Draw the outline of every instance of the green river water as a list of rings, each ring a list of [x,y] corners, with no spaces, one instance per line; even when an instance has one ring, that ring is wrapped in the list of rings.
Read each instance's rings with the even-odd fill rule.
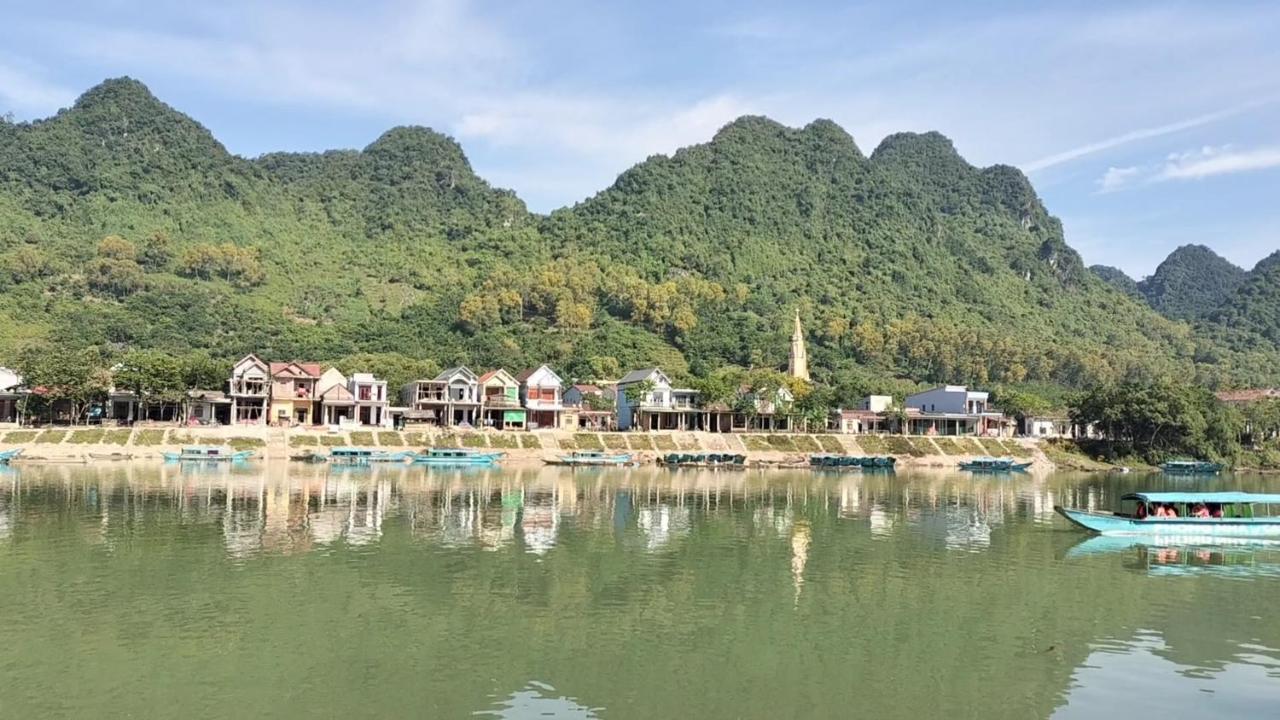
[[[359,471],[277,464],[206,468],[153,465],[21,466],[0,473],[0,718],[981,718],[1280,717],[1280,550],[1265,545],[1165,547],[1089,543],[1052,512],[1053,504],[1106,506],[1124,491],[1175,487],[1280,491],[1280,479],[1245,476],[1174,482],[1159,476],[976,477],[954,473],[822,474],[812,472],[518,469],[471,472],[381,467]]]

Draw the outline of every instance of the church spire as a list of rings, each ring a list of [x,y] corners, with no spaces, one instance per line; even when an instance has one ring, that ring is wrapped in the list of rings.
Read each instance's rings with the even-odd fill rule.
[[[807,381],[810,379],[807,360],[807,355],[799,312],[797,308],[794,323],[794,330],[791,342],[788,369],[788,374],[792,377]]]

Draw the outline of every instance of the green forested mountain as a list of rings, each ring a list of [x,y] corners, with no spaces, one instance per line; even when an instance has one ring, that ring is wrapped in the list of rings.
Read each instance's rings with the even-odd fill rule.
[[[1121,269],[1104,265],[1092,265],[1088,269],[1099,278],[1116,289],[1133,297],[1145,299],[1140,290],[1137,282]]]
[[[1273,343],[1280,344],[1280,250],[1259,262],[1248,274],[1244,280],[1222,306],[1212,314],[1211,320],[1224,326],[1235,327],[1261,335]]]
[[[846,395],[928,381],[1086,386],[1103,380],[1168,375],[1212,385],[1261,383],[1280,376],[1276,347],[1246,330],[1247,341],[1223,342],[1169,320],[1088,272],[1021,172],[1009,167],[973,168],[937,133],[889,136],[868,158],[837,125],[824,120],[793,130],[763,118],[745,117],[723,128],[710,142],[641,162],[596,196],[545,217],[530,213],[514,194],[483,182],[454,140],[423,128],[394,128],[361,151],[269,155],[250,160],[230,155],[202,126],[160,102],[135,80],[104,82],[51,119],[0,126],[0,362],[33,343],[97,347],[109,355],[139,346],[180,352],[199,347],[226,359],[252,350],[271,357],[335,360],[358,352],[510,368],[548,361],[575,377],[610,375],[627,366],[658,363],[683,376],[705,374],[722,365],[779,366],[785,363],[790,316],[798,306],[809,331],[813,372]]]
[[[1153,308],[1165,316],[1175,319],[1193,320],[1206,318],[1227,300],[1244,279],[1246,272],[1203,245],[1186,245],[1176,249],[1158,266],[1154,274],[1138,283],[1139,289]]]

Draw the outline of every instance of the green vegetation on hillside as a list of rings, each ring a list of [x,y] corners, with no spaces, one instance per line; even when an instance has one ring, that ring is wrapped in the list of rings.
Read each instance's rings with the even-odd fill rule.
[[[870,391],[902,393],[924,382],[1082,387],[1166,376],[1207,386],[1260,384],[1280,378],[1280,352],[1250,335],[1224,341],[1159,315],[1087,272],[1023,174],[1010,167],[973,168],[938,133],[892,135],[868,158],[841,128],[825,120],[794,130],[762,118],[743,118],[723,128],[711,142],[644,161],[595,197],[542,218],[531,213],[515,195],[478,179],[457,142],[425,128],[395,128],[361,151],[267,155],[251,161],[231,155],[199,124],[160,102],[135,80],[105,81],[55,117],[33,123],[0,124],[0,363],[16,363],[26,347],[43,353],[92,352],[104,363],[147,360],[129,351],[161,350],[183,363],[193,350],[224,363],[250,351],[272,359],[311,359],[383,373],[394,385],[453,364],[516,368],[549,363],[568,378],[610,377],[630,367],[660,365],[682,380],[708,379],[721,367],[776,368],[785,365],[790,314],[799,308],[809,334],[811,367],[829,402],[845,404]],[[157,360],[134,380],[161,398],[174,388],[174,368]],[[84,386],[95,379],[81,376],[59,386]]]
[[[1207,247],[1200,245],[1187,245],[1178,248],[1159,265],[1154,274],[1138,284],[1138,288],[1155,310],[1169,318],[1191,320],[1205,318],[1230,297],[1245,278],[1246,271],[1229,262]]]

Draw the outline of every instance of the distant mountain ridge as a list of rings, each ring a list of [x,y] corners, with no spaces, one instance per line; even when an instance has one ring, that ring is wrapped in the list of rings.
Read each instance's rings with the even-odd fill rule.
[[[687,379],[726,365],[779,368],[785,364],[791,316],[799,308],[809,337],[811,370],[843,398],[925,382],[1046,383],[1077,387],[1134,376],[1171,373],[1215,386],[1280,380],[1280,353],[1259,343],[1267,323],[1252,323],[1228,340],[1192,332],[1088,271],[1024,174],[1011,166],[973,167],[938,133],[891,134],[868,156],[838,124],[819,119],[797,130],[761,117],[739,117],[706,142],[638,163],[593,197],[545,216],[530,213],[514,192],[492,187],[476,174],[456,141],[426,128],[394,127],[362,150],[269,154],[250,160],[231,155],[203,126],[158,100],[141,83],[127,78],[105,81],[49,120],[0,126],[0,362],[27,343],[95,345],[110,353],[131,347],[204,348],[221,358],[254,351],[270,357],[327,360],[355,353],[384,353],[485,367],[553,364],[568,377],[600,377],[630,367],[658,364]],[[1168,308],[1201,307],[1184,276],[1199,270],[1197,255],[1161,283]]]

